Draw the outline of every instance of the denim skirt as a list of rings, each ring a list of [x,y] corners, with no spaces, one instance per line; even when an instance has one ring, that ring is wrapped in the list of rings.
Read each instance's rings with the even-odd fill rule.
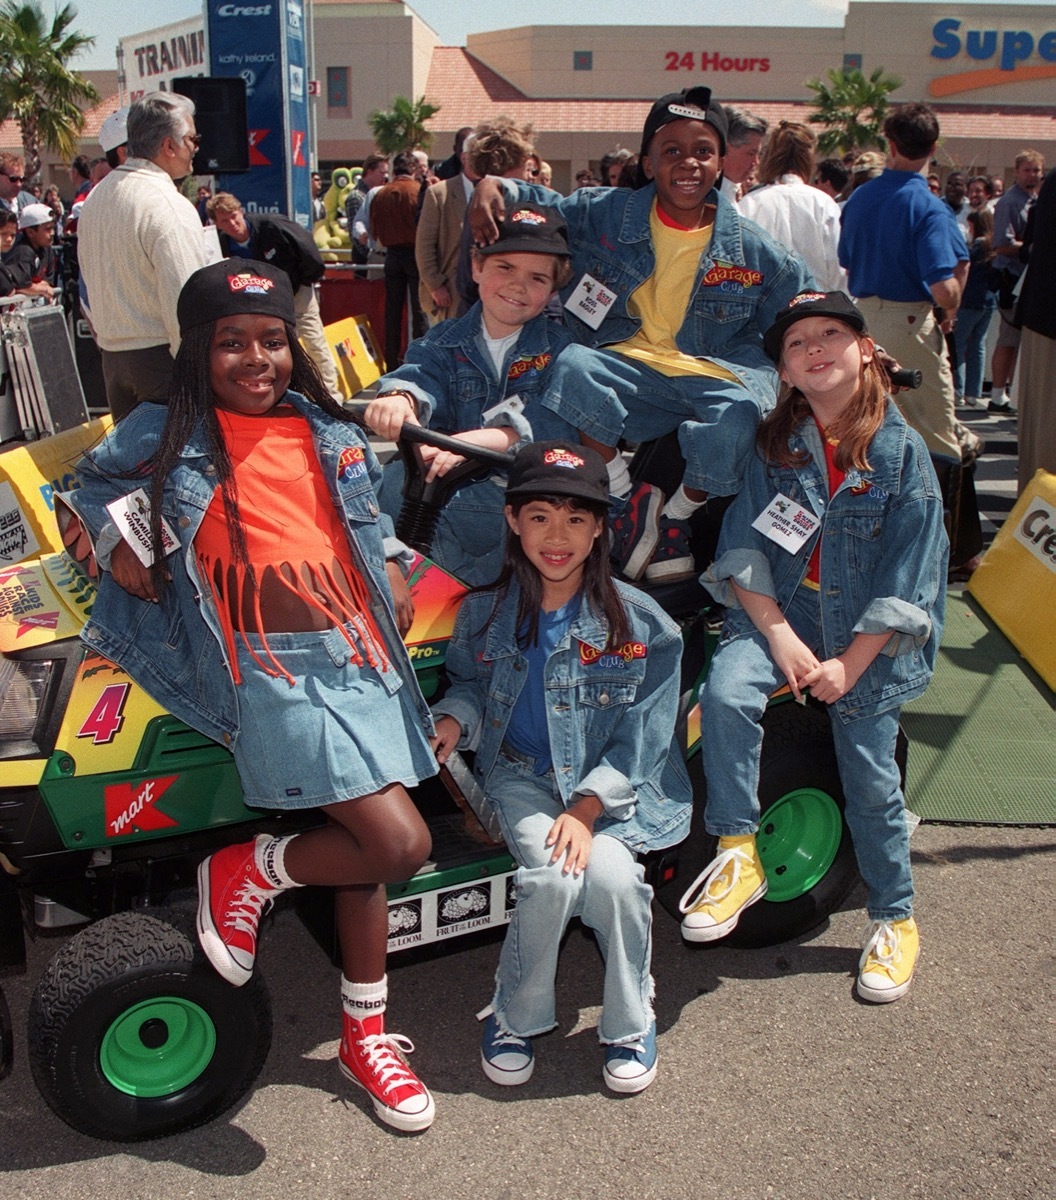
[[[412,693],[393,664],[385,672],[366,664],[358,665],[342,632],[337,628],[321,632],[268,634],[266,651],[259,636],[246,634],[246,642],[262,661],[270,665],[267,649],[291,678],[269,674],[236,634],[237,659],[243,682],[237,687],[240,731],[233,751],[247,805],[281,809],[313,808],[371,794],[397,782],[410,787],[438,772],[437,764]]]

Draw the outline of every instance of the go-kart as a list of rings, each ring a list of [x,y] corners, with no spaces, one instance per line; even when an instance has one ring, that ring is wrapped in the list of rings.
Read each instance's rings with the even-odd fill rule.
[[[91,607],[95,586],[68,553],[60,550],[4,569],[0,579],[0,968],[25,968],[25,931],[77,930],[54,954],[36,985],[28,1013],[28,1052],[35,1082],[49,1106],[74,1129],[104,1139],[130,1141],[169,1134],[211,1121],[239,1100],[256,1079],[271,1045],[271,1015],[264,971],[240,989],[225,983],[205,961],[194,937],[195,869],[205,854],[257,831],[292,831],[318,818],[247,809],[230,753],[169,715],[125,674],[76,636]],[[825,711],[777,696],[766,714],[760,792],[764,811],[759,843],[770,886],[766,899],[747,912],[731,941],[759,946],[799,936],[824,921],[857,878]],[[389,888],[389,950],[395,953],[447,943],[508,922],[514,900],[510,883],[515,864],[500,841],[467,762],[455,755],[448,768],[413,794],[433,834],[433,858],[415,877]],[[397,533],[420,553],[409,578],[417,615],[406,640],[425,696],[440,694],[445,650],[463,586],[425,557],[444,498],[465,479],[508,463],[510,459],[411,425],[401,440],[408,489]],[[719,616],[695,580],[656,589],[657,598],[684,629],[683,691],[686,752],[702,812],[697,694],[706,674]],[[665,908],[677,914],[678,898],[711,852],[698,821],[687,843],[651,857],[647,871]],[[294,902],[323,945],[334,954],[330,892],[301,888]],[[657,443],[636,458],[634,472],[663,486],[679,464],[671,444]],[[420,444],[453,449],[467,460],[440,480],[424,483]],[[11,1021],[0,992],[0,1075],[9,1068],[13,1051]],[[715,540],[719,512],[701,516],[696,533],[702,555]]]

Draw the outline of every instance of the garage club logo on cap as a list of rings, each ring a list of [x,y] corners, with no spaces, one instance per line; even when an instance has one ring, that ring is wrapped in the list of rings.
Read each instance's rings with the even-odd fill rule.
[[[291,325],[295,320],[292,286],[286,273],[268,264],[252,260],[225,259],[200,269],[190,276],[180,294],[177,306],[177,315],[181,333],[196,326],[213,323],[219,319],[236,315],[255,314],[275,317]]]
[[[557,496],[578,498],[606,506],[610,503],[607,467],[601,457],[596,451],[577,444],[560,441],[530,443],[519,452],[509,472],[506,496]]]
[[[825,292],[809,291],[797,294],[776,316],[773,323],[764,336],[764,347],[769,357],[776,362],[780,359],[784,334],[792,324],[805,318],[815,316],[835,318],[863,334],[867,332],[866,323],[862,314],[845,293],[838,291]]]

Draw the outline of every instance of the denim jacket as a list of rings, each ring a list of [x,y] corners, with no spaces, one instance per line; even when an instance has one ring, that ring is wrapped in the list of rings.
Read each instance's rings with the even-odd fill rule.
[[[482,308],[479,300],[463,317],[442,322],[408,346],[403,365],[381,378],[377,390],[404,389],[416,396],[422,423],[440,432],[454,435],[469,430],[497,425],[515,428],[521,444],[567,433],[553,429],[555,416],[540,404],[552,381],[554,359],[573,339],[561,325],[540,314],[522,327],[519,337],[507,355],[500,378],[496,378],[494,365],[485,345],[482,324]],[[503,408],[487,419],[484,413],[516,395],[523,403],[523,410]]]
[[[750,462],[743,487],[724,517],[716,559],[701,580],[727,611],[724,641],[752,632],[754,625],[737,601],[730,583],[773,598],[784,608],[805,576],[814,545],[821,538],[819,598],[824,655],[831,658],[844,652],[856,634],[892,631],[892,638],[851,690],[834,705],[844,722],[888,711],[923,693],[932,674],[944,615],[948,549],[940,491],[929,456],[920,435],[909,428],[892,400],[888,400],[885,420],[867,450],[872,471],[848,470],[842,484],[830,499],[821,437],[813,420],[803,422],[789,440],[792,447],[809,451],[809,462],[796,468],[765,464],[757,452]],[[790,553],[751,526],[779,492],[822,518],[819,526],[795,554]]]
[[[763,350],[763,335],[779,312],[798,293],[815,285],[805,264],[755,224],[740,216],[735,206],[714,188],[707,199],[717,207],[711,241],[699,263],[690,304],[675,343],[681,351],[691,356],[708,358],[732,372],[767,412],[772,407],[777,385],[776,369]],[[651,241],[650,216],[657,189],[653,183],[634,191],[622,188],[580,189],[563,198],[543,187],[505,180],[508,196],[556,206],[567,223],[573,270],[572,280],[561,294],[565,301],[587,273],[617,296],[597,331],[565,309],[563,314],[577,341],[595,348],[629,340],[641,323],[627,312],[630,295],[655,271],[655,256]]]
[[[594,831],[610,833],[636,852],[673,845],[688,835],[692,794],[675,731],[679,698],[682,642],[678,628],[651,599],[629,585],[617,584],[630,621],[631,639],[615,653],[603,653],[608,639],[607,625],[584,604],[545,666],[548,730],[556,786],[566,807],[585,792],[595,794],[605,808]],[[475,772],[485,789],[506,734],[512,710],[527,677],[527,661],[517,644],[515,625],[519,591],[513,583],[504,597],[493,591],[472,593],[462,602],[446,661],[452,685],[433,711],[454,717],[463,729],[459,748],[476,750]]]
[[[216,469],[208,455],[200,426],[195,428],[165,486],[162,512],[181,544],[167,559],[172,578],[159,604],[137,599],[115,583],[108,570],[109,556],[120,537],[105,505],[151,480],[124,477],[148,463],[156,451],[169,412],[165,406],[147,403],[138,406],[76,467],[82,487],[62,496],[89,529],[103,571],[91,616],[80,635],[90,647],[114,661],[176,717],[224,745],[233,746],[239,734],[238,690],[232,681],[212,591],[199,577],[193,541],[216,489]],[[431,734],[433,723],[397,629],[385,566],[384,532],[390,527],[389,518],[380,515],[372,483],[380,472],[372,450],[353,425],[336,420],[292,390],[284,398],[306,417],[332,498],[343,516],[354,561],[368,588],[371,612],[384,638],[394,669],[381,674],[391,693],[405,685],[411,688],[423,727]],[[350,448],[363,450],[367,470],[349,469],[342,453]]]

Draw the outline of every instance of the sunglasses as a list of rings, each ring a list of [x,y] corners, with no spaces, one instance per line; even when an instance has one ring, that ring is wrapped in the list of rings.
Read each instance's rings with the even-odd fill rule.
[[[185,135],[183,140],[190,142],[192,146],[196,149],[200,148],[201,136],[196,133]]]
[[[8,175],[4,173],[5,177],[7,178],[12,182],[16,183],[20,183],[24,182],[25,177],[20,175],[16,176]]]

